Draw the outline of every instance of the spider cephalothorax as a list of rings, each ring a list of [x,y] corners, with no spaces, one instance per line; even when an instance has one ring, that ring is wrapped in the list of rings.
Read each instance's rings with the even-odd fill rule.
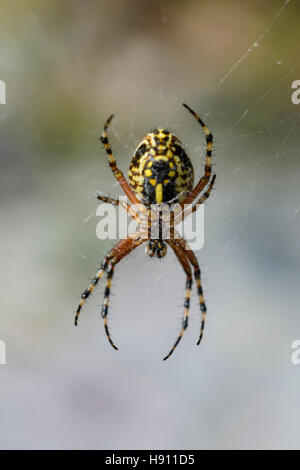
[[[151,257],[159,258],[160,259],[164,257],[166,255],[167,251],[167,247],[166,243],[162,240],[151,240],[147,243],[146,248],[146,253]]]
[[[194,176],[192,164],[183,147],[182,143],[172,134],[169,131],[159,128],[148,134],[138,146],[130,165],[129,172],[129,182],[133,190],[144,203],[151,204],[158,204],[165,203],[176,200],[181,201],[186,193],[192,189],[194,180]]]
[[[138,224],[137,232],[118,242],[106,256],[91,284],[82,294],[75,316],[75,325],[77,325],[80,312],[85,301],[93,291],[105,272],[107,279],[103,305],[101,311],[104,322],[105,331],[109,341],[113,348],[118,349],[112,340],[109,332],[107,318],[111,285],[115,266],[119,262],[137,247],[146,242],[146,251],[150,257],[161,258],[166,255],[168,245],[172,248],[186,275],[186,293],[184,303],[184,313],[180,334],[164,360],[170,357],[181,339],[188,324],[190,300],[193,277],[195,278],[201,313],[201,324],[198,345],[202,339],[205,325],[206,308],[202,289],[200,268],[196,257],[186,241],[176,232],[175,227],[178,221],[197,210],[198,205],[203,203],[209,197],[215,181],[215,175],[211,178],[212,135],[199,116],[185,104],[184,105],[200,124],[206,136],[206,153],[205,172],[194,188],[194,177],[192,164],[181,143],[174,135],[167,131],[159,128],[148,134],[138,146],[130,165],[129,172],[129,185],[118,167],[112,152],[107,135],[107,129],[113,116],[106,121],[101,138],[109,159],[109,164],[114,175],[120,184],[131,204],[101,194],[97,196],[99,200],[116,205],[122,205]],[[176,203],[182,213],[174,212],[168,222],[167,229],[162,206],[169,205]],[[153,227],[158,233],[158,237],[153,237]],[[160,207],[158,211],[152,209],[153,205]],[[206,187],[206,191],[200,196],[200,192]],[[189,210],[184,208],[189,204]]]

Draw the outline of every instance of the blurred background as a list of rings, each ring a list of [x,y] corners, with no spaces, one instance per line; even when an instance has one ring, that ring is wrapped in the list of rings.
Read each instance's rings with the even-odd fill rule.
[[[291,83],[300,78],[299,55],[299,2],[279,0],[215,0],[89,1],[11,0],[0,5],[0,79],[6,81],[6,104],[0,104],[1,294],[0,338],[7,346],[7,364],[0,366],[0,448],[5,449],[255,449],[299,448],[300,396],[300,367],[291,363],[291,343],[300,337],[299,296],[300,241],[299,158],[300,106],[291,104]],[[171,251],[162,262],[146,259],[142,246],[118,265],[113,283],[109,320],[113,339],[119,347],[118,353],[107,343],[100,314],[103,292],[103,282],[83,308],[78,328],[73,327],[74,313],[81,296],[113,242],[96,239],[96,191],[118,196],[123,193],[110,172],[104,150],[98,140],[105,119],[113,112],[116,116],[110,130],[111,144],[122,171],[126,172],[137,144],[149,130],[160,125],[174,132],[184,143],[193,162],[197,178],[204,172],[205,139],[197,123],[182,106],[185,101],[202,116],[215,137],[213,160],[217,175],[216,188],[205,207],[205,245],[197,254],[201,266],[204,291],[208,308],[205,337],[200,347],[196,347],[201,322],[197,298],[193,293],[190,326],[171,359],[162,361],[180,331],[186,277]]]

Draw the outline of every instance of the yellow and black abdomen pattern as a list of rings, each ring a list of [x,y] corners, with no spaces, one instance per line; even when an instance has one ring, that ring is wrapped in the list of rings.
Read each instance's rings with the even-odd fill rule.
[[[156,129],[145,137],[140,144],[135,152],[129,168],[129,182],[133,190],[141,200],[146,204],[158,204],[172,202],[181,201],[187,193],[193,188],[194,176],[192,164],[184,149],[182,143],[174,135],[167,131],[162,129]]]

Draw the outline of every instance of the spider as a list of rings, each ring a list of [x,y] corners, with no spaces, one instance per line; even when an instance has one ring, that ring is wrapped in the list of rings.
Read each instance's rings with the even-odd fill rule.
[[[200,124],[206,136],[206,158],[204,174],[195,186],[193,167],[190,159],[187,155],[181,142],[175,135],[161,128],[156,129],[145,137],[138,146],[131,161],[128,175],[129,179],[128,183],[116,163],[107,135],[107,130],[113,115],[106,120],[100,139],[105,148],[109,161],[110,168],[132,205],[102,194],[97,194],[97,199],[116,206],[123,205],[129,214],[137,220],[138,224],[137,231],[126,238],[119,241],[105,257],[96,275],[87,289],[82,294],[75,316],[75,325],[77,325],[80,312],[86,300],[94,290],[99,281],[106,272],[107,278],[103,304],[101,312],[104,322],[104,328],[109,342],[114,349],[118,350],[110,336],[107,319],[111,286],[115,267],[120,261],[141,244],[147,243],[146,251],[149,256],[155,258],[163,258],[166,254],[168,245],[174,252],[186,275],[186,291],[184,303],[184,311],[181,330],[177,339],[169,352],[162,360],[168,359],[174,351],[181,339],[188,325],[191,290],[194,275],[198,293],[201,315],[200,333],[197,345],[201,342],[205,328],[206,307],[201,282],[201,273],[197,258],[184,239],[177,233],[175,238],[174,215],[170,223],[171,229],[169,239],[164,239],[161,233],[158,239],[151,239],[151,223],[146,226],[141,222],[141,218],[133,208],[136,206],[140,207],[140,213],[150,214],[152,204],[170,204],[176,202],[182,207],[189,204],[189,213],[196,211],[198,205],[203,203],[209,197],[215,181],[216,175],[211,178],[211,160],[213,136],[199,116],[188,106],[188,105],[182,104]],[[200,192],[206,187],[206,191],[200,196]]]

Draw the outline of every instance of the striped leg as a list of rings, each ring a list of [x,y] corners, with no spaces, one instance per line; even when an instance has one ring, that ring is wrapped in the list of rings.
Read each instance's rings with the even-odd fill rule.
[[[215,182],[216,177],[215,173],[212,178],[209,186],[206,191],[201,196],[193,205],[189,204],[187,208],[182,210],[183,211],[179,213],[178,218],[176,218],[176,224],[178,224],[192,213],[193,213],[197,210],[197,206],[204,203],[209,197]]]
[[[114,349],[118,350],[117,346],[114,343],[111,338],[109,331],[107,319],[108,314],[109,300],[114,269],[116,264],[133,250],[147,240],[139,239],[135,240],[130,238],[124,240],[120,241],[118,245],[122,244],[122,250],[119,249],[118,252],[108,265],[107,272],[107,279],[105,291],[104,296],[104,301],[102,307],[101,314],[103,318],[104,322],[104,328],[109,342]]]
[[[131,238],[127,238],[118,242],[104,259],[99,270],[93,280],[89,287],[85,290],[81,296],[81,300],[77,308],[75,316],[75,326],[77,326],[80,312],[86,300],[94,290],[97,284],[102,277],[109,263],[109,261],[115,257],[120,257],[120,259],[131,251],[135,246],[128,251],[128,246],[134,245],[138,246],[138,240],[133,241]]]
[[[205,173],[193,190],[186,198],[183,202],[183,204],[189,204],[197,197],[201,190],[205,187],[208,182],[210,178],[211,172],[211,162],[212,150],[213,136],[199,116],[187,105],[183,103],[183,105],[196,119],[200,124],[206,136],[206,154]]]
[[[140,223],[140,219],[137,211],[138,209],[144,207],[140,203],[138,207],[135,205],[131,206],[125,201],[117,199],[112,198],[109,196],[100,193],[97,195],[97,199],[106,203],[109,203],[115,206],[121,206],[127,211],[129,215],[137,221],[137,223]]]
[[[118,199],[111,198],[111,197],[101,193],[97,194],[97,199],[106,203],[109,203],[115,206],[119,206],[120,202]]]
[[[201,281],[201,272],[199,264],[195,255],[192,250],[191,251],[189,248],[185,250],[186,255],[194,268],[194,275],[196,283],[199,300],[201,315],[201,322],[200,333],[199,338],[197,342],[197,345],[199,345],[203,337],[205,325],[206,314],[207,310],[203,294],[203,291]]]
[[[115,177],[123,189],[125,193],[129,199],[132,203],[139,204],[140,202],[136,197],[133,192],[122,173],[117,166],[117,164],[112,152],[112,150],[108,140],[107,131],[109,125],[114,115],[111,115],[105,123],[103,131],[100,139],[104,146],[109,159],[109,164],[112,171]]]
[[[81,296],[81,301],[80,301],[76,311],[74,325],[77,326],[80,312],[87,298],[88,298],[95,288],[97,284],[102,277],[105,271],[108,264],[110,257],[109,259],[110,254],[105,257],[105,258],[101,265],[100,269],[97,273],[89,287],[85,290]]]
[[[198,340],[197,345],[199,345],[202,339],[204,331],[205,325],[206,312],[207,310],[203,294],[203,291],[201,281],[201,273],[198,261],[194,253],[190,248],[188,244],[185,240],[181,238],[177,238],[180,235],[175,231],[177,240],[175,241],[178,245],[190,262],[194,269],[194,276],[196,283],[199,300],[201,315],[201,322],[200,335]]]
[[[188,325],[189,312],[191,291],[192,287],[192,272],[187,258],[184,252],[180,247],[170,240],[168,243],[170,245],[182,266],[187,276],[186,281],[186,292],[184,304],[184,315],[182,323],[182,327],[178,337],[170,351],[164,358],[163,360],[167,359],[171,356],[181,339]]]
[[[202,195],[195,203],[195,205],[203,204],[209,197],[214,185],[216,177],[216,174],[214,174],[212,178],[208,188],[207,189]],[[193,206],[193,212],[197,209],[195,208],[197,207]]]
[[[104,327],[108,340],[112,347],[116,350],[118,350],[117,346],[114,343],[111,338],[108,327],[107,320],[108,309],[110,292],[113,274],[114,272],[114,267],[116,263],[111,263],[108,269],[106,286],[104,296],[104,300],[101,312],[104,322]]]

